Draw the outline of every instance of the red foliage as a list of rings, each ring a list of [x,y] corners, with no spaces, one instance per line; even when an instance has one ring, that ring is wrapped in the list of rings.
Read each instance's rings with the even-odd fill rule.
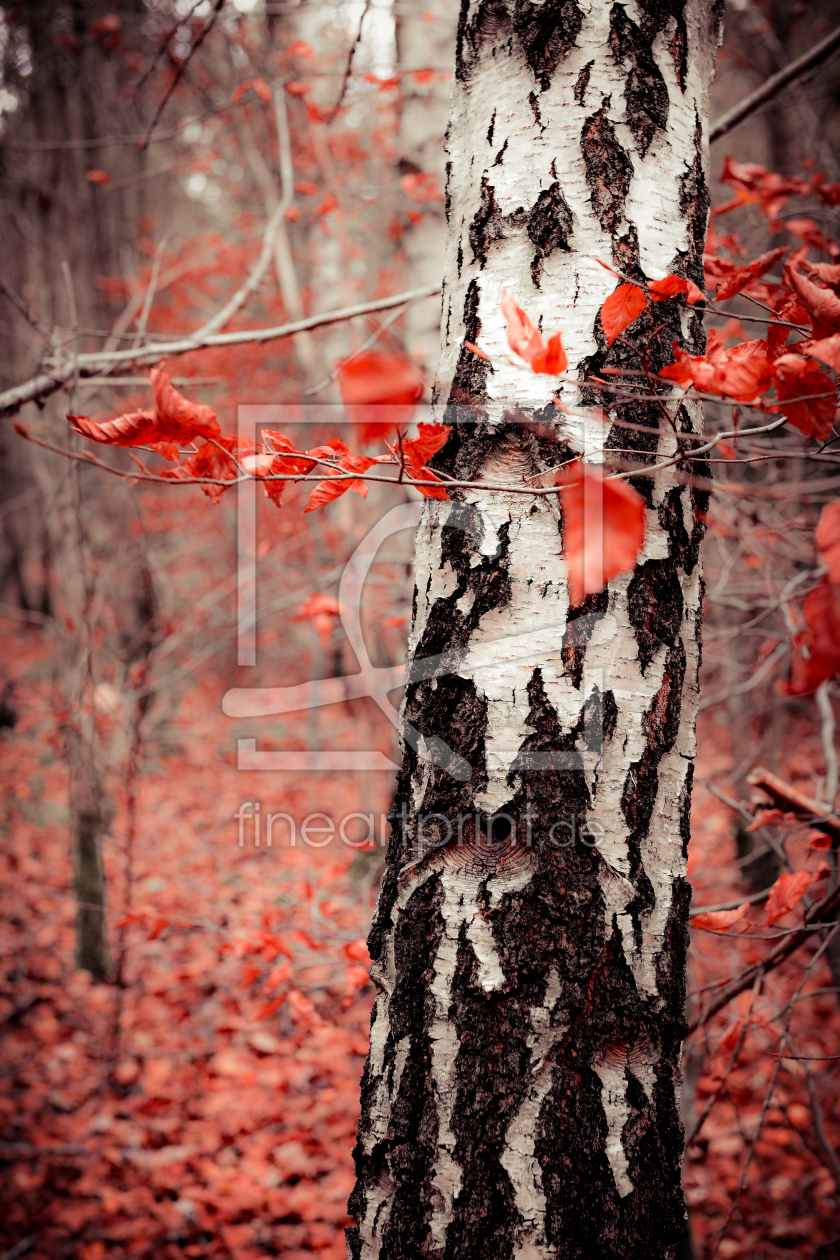
[[[605,300],[600,312],[601,324],[608,345],[612,344],[616,339],[647,307],[647,298],[644,291],[636,285],[622,284]]]
[[[553,375],[561,375],[566,369],[568,362],[559,333],[552,336],[546,346],[543,341],[542,335],[522,309],[504,289],[501,296],[501,307],[507,322],[508,339],[511,349],[526,361],[535,373]]]
[[[563,541],[568,573],[570,603],[577,606],[586,595],[599,592],[613,577],[634,567],[645,536],[645,500],[625,482],[606,478],[600,466],[574,461],[556,479],[562,493]]]

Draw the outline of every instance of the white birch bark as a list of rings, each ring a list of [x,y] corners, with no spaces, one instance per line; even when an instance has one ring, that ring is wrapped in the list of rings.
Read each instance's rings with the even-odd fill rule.
[[[704,494],[673,467],[635,481],[647,502],[647,537],[636,571],[611,581],[608,591],[570,610],[560,506],[552,499],[474,490],[426,506],[418,537],[405,718],[424,735],[417,753],[407,749],[392,817],[394,832],[370,946],[379,996],[363,1093],[349,1255],[363,1257],[672,1258],[684,1227],[678,1111],[688,891],[685,866],[697,692]],[[718,43],[718,13],[708,0],[616,6],[560,0],[464,0],[448,150],[449,220],[438,402],[440,418],[456,426],[440,465],[461,478],[516,484],[579,451],[612,464],[628,447],[642,464],[677,452],[675,429],[700,431],[700,409],[647,403],[616,406],[588,380],[606,365],[639,366],[631,344],[605,345],[598,312],[617,281],[597,260],[641,280],[677,272],[701,283],[706,217],[708,92]],[[563,382],[511,363],[500,302],[505,287],[548,335],[560,330],[570,360]],[[647,349],[653,371],[670,359],[672,338],[699,353],[703,335],[699,316],[670,301],[643,315],[627,336]],[[466,338],[491,355],[489,366],[462,345]],[[606,426],[594,418],[593,402],[609,412]]]

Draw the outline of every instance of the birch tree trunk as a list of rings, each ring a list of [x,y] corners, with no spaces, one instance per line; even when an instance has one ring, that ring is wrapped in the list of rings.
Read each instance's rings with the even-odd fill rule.
[[[570,609],[560,507],[554,498],[468,490],[451,503],[427,502],[418,534],[404,742],[386,871],[369,944],[378,994],[363,1084],[348,1254],[360,1258],[669,1260],[685,1231],[679,1101],[689,890],[686,872],[702,594],[699,553],[708,490],[671,468],[633,479],[647,506],[647,537],[636,571]],[[703,285],[702,254],[708,216],[707,102],[719,37],[719,11],[713,0],[633,0],[622,6],[570,0],[463,0],[460,19],[449,151],[447,257],[437,406],[454,431],[437,464],[458,477],[515,484],[584,450],[590,459],[645,464],[675,454],[678,431],[700,431],[699,407],[641,400],[619,406],[591,380],[607,366],[657,369],[670,359],[673,339],[694,354],[705,346],[700,316],[671,302],[657,303],[608,349],[598,311],[617,282],[596,260],[642,280],[677,272]],[[504,286],[548,335],[560,329],[570,361],[564,383],[511,364],[499,302]],[[486,363],[461,344],[466,337],[492,356]],[[604,427],[591,409],[597,404],[610,414]]]

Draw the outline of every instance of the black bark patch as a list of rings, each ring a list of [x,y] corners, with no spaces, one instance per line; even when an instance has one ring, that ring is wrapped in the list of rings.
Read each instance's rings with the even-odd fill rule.
[[[528,63],[543,91],[548,89],[557,66],[575,44],[583,24],[583,13],[574,0],[544,0],[543,4],[537,5],[531,0],[514,0],[513,26]]]
[[[580,106],[584,106],[585,102],[585,95],[590,80],[591,72],[594,61],[589,61],[582,69],[579,74],[573,90],[574,97],[576,101]]]
[[[628,612],[638,645],[640,667],[643,675],[662,644],[674,645],[682,624],[684,607],[682,591],[674,562],[669,560],[649,560],[638,568],[628,587]]]
[[[608,605],[608,590],[586,596],[580,604],[569,610],[561,651],[563,666],[577,689],[581,687],[586,646],[590,640],[596,624],[606,613]]]
[[[556,249],[569,251],[573,225],[573,217],[559,184],[556,180],[548,189],[542,191],[528,216],[528,235],[536,250],[531,266],[531,272],[535,285],[539,288],[544,260]]]
[[[651,45],[641,30],[627,15],[623,7],[615,5],[611,11],[610,40],[615,61],[626,69],[625,96],[628,124],[633,134],[638,152],[644,157],[657,131],[667,127],[669,104],[667,87],[653,58]]]
[[[455,74],[458,81],[467,82],[472,71],[486,49],[491,56],[495,49],[509,42],[513,35],[513,25],[504,0],[486,0],[477,9],[469,22],[469,5],[461,5],[456,41]]]
[[[494,109],[488,130],[487,137],[488,145],[492,145],[497,113]]]
[[[694,561],[690,557],[690,539],[685,527],[683,510],[681,486],[674,486],[666,493],[658,511],[659,522],[662,529],[667,532],[669,557],[674,563],[681,566],[685,571],[690,573]]]
[[[705,282],[703,264],[703,251],[707,233],[711,198],[704,170],[702,156],[702,128],[698,117],[695,124],[694,145],[695,154],[692,163],[680,180],[680,209],[683,216],[688,220],[691,251],[685,263],[687,275],[705,292]]]
[[[496,155],[492,166],[502,165],[504,155],[508,147],[508,140],[506,139],[502,147]]]
[[[618,141],[612,124],[607,116],[611,98],[605,96],[600,110],[586,119],[582,130],[581,145],[593,207],[602,228],[612,236],[623,218],[625,201],[633,172],[631,160]]]
[[[459,405],[481,405],[487,397],[487,374],[493,372],[492,364],[478,356],[462,344],[449,395],[449,403]],[[480,300],[480,290],[477,282],[474,278],[468,286],[464,303],[464,315],[465,340],[476,343],[481,331],[481,321],[478,315]]]
[[[535,121],[542,131],[545,129],[541,122],[541,113],[538,99],[536,93],[532,91],[529,93],[528,100],[534,116]]]
[[[679,827],[682,843],[683,857],[687,857],[690,838],[690,818],[694,771],[694,762],[689,762],[683,786],[681,790],[679,804]]]
[[[481,181],[480,204],[469,227],[468,235],[473,254],[473,261],[477,261],[482,269],[486,266],[491,246],[507,237],[511,231],[521,228],[528,220],[523,208],[519,207],[509,215],[502,215],[495,197],[495,191],[484,174]]]

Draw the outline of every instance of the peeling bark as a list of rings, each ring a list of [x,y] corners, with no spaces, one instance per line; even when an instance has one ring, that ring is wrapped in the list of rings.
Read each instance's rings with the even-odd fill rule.
[[[673,468],[634,479],[647,504],[647,537],[637,570],[570,609],[560,503],[471,488],[449,503],[427,502],[419,530],[404,717],[422,737],[406,748],[392,812],[387,867],[369,943],[378,998],[373,1012],[348,1240],[350,1260],[492,1260],[670,1260],[684,1232],[679,1097],[689,890],[686,871],[702,593],[699,553],[707,491],[689,489]],[[454,432],[435,463],[460,478],[514,485],[579,453],[610,463],[629,448],[641,464],[674,454],[680,432],[701,430],[700,409],[671,399],[615,406],[590,378],[607,365],[639,366],[631,345],[606,345],[597,312],[616,283],[597,259],[651,280],[674,271],[702,283],[702,249],[708,210],[706,137],[709,88],[717,49],[718,12],[711,0],[636,0],[622,7],[556,0],[463,0],[447,165],[448,243],[437,410]],[[547,334],[561,329],[571,365],[563,381],[536,376],[510,362],[499,298],[505,286]],[[696,354],[704,345],[700,318],[673,302],[662,302],[629,330],[655,370],[670,359],[672,339]],[[480,341],[492,364],[465,350],[462,340]],[[592,409],[595,404],[610,415],[607,433]]]

